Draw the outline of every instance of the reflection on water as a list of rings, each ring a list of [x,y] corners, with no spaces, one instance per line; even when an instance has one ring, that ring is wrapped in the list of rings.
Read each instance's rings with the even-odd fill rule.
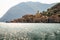
[[[52,23],[53,24],[41,23],[0,23],[0,40],[60,40],[60,24],[56,24]]]

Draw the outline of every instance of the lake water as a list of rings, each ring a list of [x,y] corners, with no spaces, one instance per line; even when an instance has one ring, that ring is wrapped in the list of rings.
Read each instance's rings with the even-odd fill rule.
[[[56,23],[0,23],[0,40],[60,40],[60,24]]]

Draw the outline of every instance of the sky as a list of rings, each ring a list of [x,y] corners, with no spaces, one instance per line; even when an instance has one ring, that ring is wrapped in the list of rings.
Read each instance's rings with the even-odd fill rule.
[[[12,7],[15,5],[16,5],[22,2],[29,2],[27,1],[37,2],[49,4],[54,3],[60,2],[60,0],[0,0],[0,18]]]

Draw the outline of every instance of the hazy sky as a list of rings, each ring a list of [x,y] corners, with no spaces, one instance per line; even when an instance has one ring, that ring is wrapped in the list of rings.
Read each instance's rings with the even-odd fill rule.
[[[47,3],[48,4],[60,2],[60,0],[0,0],[0,17],[1,17],[13,6],[18,4],[18,3],[31,1],[36,2]]]

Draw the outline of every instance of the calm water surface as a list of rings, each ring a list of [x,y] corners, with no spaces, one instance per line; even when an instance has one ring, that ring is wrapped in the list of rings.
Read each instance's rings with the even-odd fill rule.
[[[60,40],[60,24],[57,24],[57,23],[0,23],[0,40]],[[59,35],[59,36],[58,36]],[[58,37],[57,36],[58,36]]]

